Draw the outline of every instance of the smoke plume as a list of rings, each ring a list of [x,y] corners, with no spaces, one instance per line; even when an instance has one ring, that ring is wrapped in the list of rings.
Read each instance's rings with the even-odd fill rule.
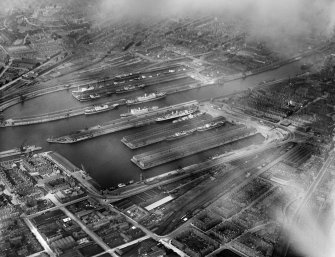
[[[173,18],[180,18],[194,16],[230,17],[237,23],[243,24],[242,29],[246,31],[251,38],[268,42],[276,50],[282,52],[289,48],[296,48],[305,42],[307,38],[324,39],[332,36],[335,23],[335,2],[332,0],[283,0],[279,1],[269,0],[101,0],[98,6],[100,21],[107,18],[123,18],[129,21],[146,18],[154,19]]]
[[[285,214],[278,210],[277,217],[278,221],[282,222],[283,228],[291,247],[299,254],[305,257],[335,257],[335,235],[334,210],[335,204],[334,192],[330,193],[327,203],[329,207],[326,212],[315,208],[312,208],[313,204],[305,203],[307,204],[302,204],[302,200],[306,192],[302,189],[299,190],[303,192],[298,199],[292,198],[291,194],[287,192],[286,196],[289,200],[288,203],[295,203],[297,208],[293,208],[290,213],[288,210]],[[297,185],[294,187],[298,188],[301,186]]]

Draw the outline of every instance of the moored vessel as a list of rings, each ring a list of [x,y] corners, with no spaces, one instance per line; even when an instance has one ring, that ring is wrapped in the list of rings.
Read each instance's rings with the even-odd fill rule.
[[[85,109],[85,114],[88,115],[102,112],[106,111],[111,110],[117,107],[120,104],[107,105],[109,104],[104,104],[100,105],[96,105],[91,107],[89,107]]]
[[[188,120],[193,119],[205,114],[204,112],[196,112],[191,114],[190,114],[186,116],[181,117],[172,121],[172,123],[176,123]]]
[[[131,109],[129,113],[120,114],[121,117],[134,116],[144,114],[158,109],[158,106],[152,106],[154,107],[149,107],[139,108]]]
[[[190,115],[198,110],[198,108],[191,108],[189,109],[173,111],[157,118],[154,120],[159,121],[163,121],[172,119],[177,118],[184,116]]]
[[[154,93],[146,94],[142,96],[136,97],[137,98],[127,100],[126,103],[127,105],[131,105],[138,104],[151,101],[160,99],[165,97],[166,95],[166,93],[164,92],[160,92],[158,93]]]
[[[189,130],[185,130],[178,132],[177,132],[170,136],[165,139],[168,140],[168,141],[177,139],[188,136],[195,132],[197,130],[195,129],[191,129]]]
[[[224,125],[225,123],[225,121],[219,121],[215,122],[211,122],[197,128],[197,131],[202,132],[202,131],[206,131],[212,129],[217,128]]]
[[[120,88],[116,89],[116,94],[125,93],[125,92],[129,92],[144,88],[145,86],[145,84],[140,84],[142,85],[127,85]]]

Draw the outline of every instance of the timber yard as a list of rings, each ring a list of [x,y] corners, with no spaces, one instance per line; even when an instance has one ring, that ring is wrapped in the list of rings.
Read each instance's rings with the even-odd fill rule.
[[[335,97],[335,33],[311,23],[332,9],[318,4],[310,13],[292,13],[291,17],[304,20],[292,27],[279,18],[269,33],[261,26],[268,18],[250,8],[253,18],[234,11],[207,10],[207,3],[199,9],[190,5],[172,14],[158,1],[143,1],[142,7],[132,0],[117,1],[107,0],[17,0],[0,7],[0,257],[97,257],[101,256],[152,257],[328,257],[333,256],[335,159],[334,145]],[[270,23],[284,7],[278,3]],[[254,23],[259,15],[261,20],[255,33]]]

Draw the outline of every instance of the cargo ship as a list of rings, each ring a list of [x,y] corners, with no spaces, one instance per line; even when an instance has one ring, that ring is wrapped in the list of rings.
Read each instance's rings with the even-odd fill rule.
[[[133,105],[142,103],[157,100],[163,98],[167,95],[166,94],[165,92],[161,92],[157,93],[154,93],[146,94],[142,96],[136,97],[137,98],[127,100],[126,103],[128,105]]]
[[[129,113],[120,114],[121,117],[134,116],[144,114],[158,109],[158,106],[152,106],[154,107],[149,107],[139,108],[131,109]]]
[[[87,133],[82,135],[78,133],[77,135],[75,134],[70,135],[57,138],[52,138],[54,137],[47,138],[47,142],[50,143],[57,143],[64,144],[73,143],[85,140],[92,138],[93,138],[93,133]]]
[[[168,139],[168,141],[177,139],[188,136],[195,132],[197,130],[195,129],[189,129],[191,130],[186,130],[174,133],[174,134],[166,138],[167,141]]]
[[[206,114],[203,112],[198,112],[196,113],[190,114],[186,116],[181,117],[172,121],[172,123],[176,123],[192,119],[200,116]]]
[[[225,123],[225,121],[220,121],[216,122],[211,122],[197,128],[197,131],[202,132],[202,131],[206,131],[212,129],[217,128],[224,125]]]
[[[116,94],[125,93],[125,92],[129,92],[144,88],[145,86],[145,84],[140,84],[142,85],[130,85],[124,86],[120,88],[116,89]]]
[[[197,108],[189,108],[191,109],[181,110],[173,111],[155,119],[155,121],[164,121],[189,115],[197,111]]]
[[[73,94],[73,98],[74,97],[78,100],[82,102],[87,101],[88,101],[96,99],[107,96],[111,95],[114,92],[105,92],[98,94],[99,93],[91,94]]]
[[[33,145],[29,145],[25,146],[21,146],[20,148],[17,148],[5,151],[0,152],[0,158],[10,157],[13,156],[30,153],[36,151],[40,150],[43,148]]]
[[[85,115],[88,115],[102,112],[114,109],[115,108],[120,105],[118,104],[109,105],[107,104],[101,104],[103,105],[98,105],[86,108],[85,111]]]

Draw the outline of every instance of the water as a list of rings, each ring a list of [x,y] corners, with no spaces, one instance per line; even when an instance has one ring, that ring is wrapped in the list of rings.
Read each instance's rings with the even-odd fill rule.
[[[215,255],[217,257],[239,257],[241,256],[232,251],[228,249],[226,249],[221,252]]]
[[[140,169],[130,161],[132,156],[147,150],[154,149],[155,145],[135,150],[131,150],[121,143],[120,141],[123,136],[136,132],[138,129],[127,130],[85,141],[74,144],[47,144],[46,139],[50,136],[58,136],[66,134],[73,131],[103,123],[110,120],[119,118],[120,113],[128,112],[127,106],[122,106],[117,109],[104,113],[88,116],[80,116],[53,122],[28,126],[3,128],[0,129],[0,151],[17,147],[22,144],[33,144],[42,146],[45,151],[49,150],[56,151],[63,155],[80,168],[82,163],[84,166],[102,187],[107,187],[131,180],[138,180],[140,176]],[[239,80],[227,83],[223,86],[212,86],[179,93],[171,95],[157,102],[147,103],[142,105],[148,106],[157,105],[159,106],[170,105],[197,99],[207,99],[225,95],[242,90],[253,87],[261,81],[288,76],[294,76],[301,71],[299,63],[292,63],[276,70],[249,77],[244,80]],[[20,117],[40,114],[57,110],[77,107],[93,103],[80,103],[71,96],[70,91],[62,91],[60,92],[46,95],[28,101],[23,104],[16,105],[8,109],[4,113],[5,117]],[[142,172],[145,178],[161,174],[176,168],[198,162],[206,158],[216,150],[214,150],[209,153],[196,155],[150,169]],[[127,95],[115,95],[109,98],[101,99],[95,102],[103,102],[116,100],[125,96],[132,96],[143,94],[143,92],[134,92]],[[163,87],[152,88],[152,87],[145,90],[162,90]]]

